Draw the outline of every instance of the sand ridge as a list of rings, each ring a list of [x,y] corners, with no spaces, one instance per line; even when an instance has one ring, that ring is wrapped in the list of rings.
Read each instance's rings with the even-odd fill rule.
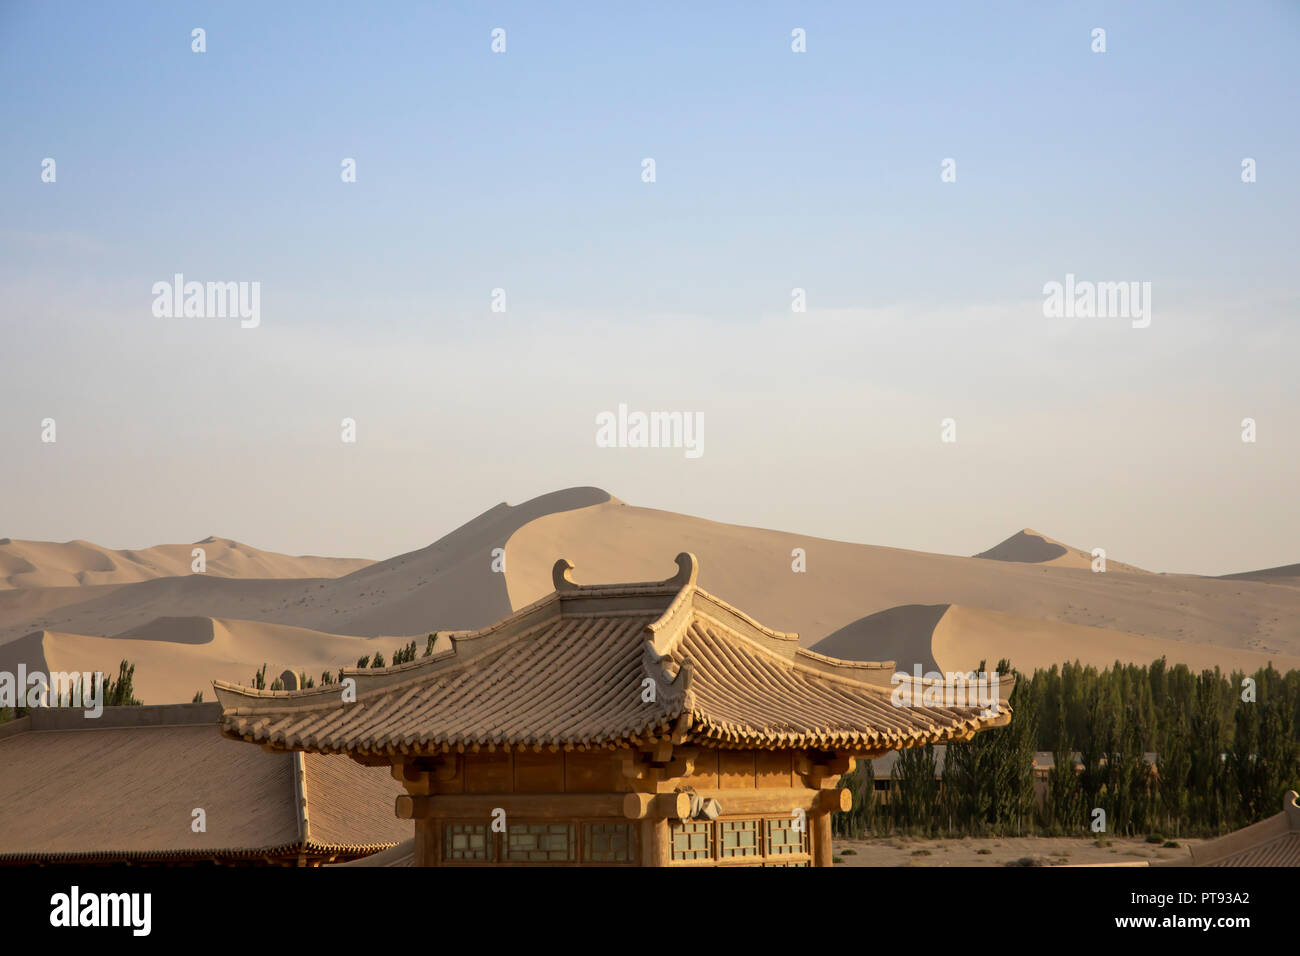
[[[319,680],[321,672],[354,666],[359,658],[381,652],[387,661],[395,649],[416,639],[419,654],[424,652],[425,635],[363,638],[253,621],[197,617],[163,618],[115,637],[98,637],[41,630],[0,646],[0,670],[15,671],[19,660],[44,673],[100,671],[116,676],[122,658],[135,663],[135,695],[146,703],[188,702],[196,691],[203,691],[205,700],[214,700],[210,683],[214,678],[248,684],[259,667],[267,663],[267,686],[287,668]]]
[[[1185,643],[1252,651],[1275,656],[1300,656],[1300,596],[1295,589],[1257,582],[1117,570],[1112,562],[1104,574],[1073,567],[977,559],[842,542],[727,524],[614,502],[538,519],[516,532],[508,546],[510,601],[520,607],[550,591],[550,565],[558,554],[574,562],[577,581],[657,579],[669,572],[663,555],[691,549],[701,559],[700,585],[778,630],[799,632],[804,647],[874,614],[908,606],[962,605],[1039,620]],[[792,572],[792,552],[797,547],[806,553],[806,573]],[[1076,640],[1090,634],[1071,631]]]
[[[1057,541],[1031,529],[1025,528],[991,548],[974,556],[975,558],[1019,563],[1025,563],[1092,570],[1094,559],[1093,553]],[[1142,574],[1150,573],[1141,568],[1115,561],[1107,555],[1106,566],[1108,572],[1119,571]]]
[[[576,563],[575,579],[584,583],[660,580],[674,573],[673,557],[682,550],[694,551],[701,561],[700,585],[776,630],[799,632],[802,644],[839,657],[932,664],[941,670],[966,669],[1007,656],[1020,669],[1077,659],[1103,667],[1118,659],[1146,663],[1161,655],[1194,666],[1253,667],[1270,659],[1280,668],[1300,660],[1300,591],[1286,574],[1261,572],[1218,578],[1150,573],[1111,562],[1103,575],[1040,552],[1018,553],[1037,561],[961,557],[843,542],[730,524],[627,504],[597,488],[581,487],[548,494],[514,506],[501,503],[421,549],[362,567],[341,576],[279,579],[183,574],[128,583],[0,589],[0,669],[21,659],[71,670],[115,670],[123,656],[137,663],[137,686],[147,702],[187,701],[214,678],[245,682],[266,661],[269,679],[287,667],[318,676],[379,649],[387,659],[395,648],[432,631],[483,627],[551,592],[551,567],[560,556]],[[806,553],[806,572],[791,569],[796,547]],[[494,571],[498,549],[505,549],[505,572]]]
[[[1073,661],[1103,669],[1117,663],[1145,665],[1161,657],[1185,664],[1195,672],[1216,667],[1228,673],[1237,669],[1249,674],[1269,664],[1282,671],[1300,668],[1300,656],[1149,638],[1104,628],[1023,617],[987,609],[957,605],[911,606],[879,612],[838,631],[811,647],[815,652],[851,660],[894,660],[899,669],[910,673],[918,664],[924,672],[963,672],[992,667],[1005,658],[1023,672]]]
[[[207,575],[229,578],[306,578],[342,576],[374,563],[367,559],[293,556],[264,551],[230,539],[209,537],[192,544],[159,545],[137,550],[113,550],[86,541],[52,542],[0,539],[0,588],[44,588],[133,583],[157,578],[191,575],[195,549],[203,549]]]

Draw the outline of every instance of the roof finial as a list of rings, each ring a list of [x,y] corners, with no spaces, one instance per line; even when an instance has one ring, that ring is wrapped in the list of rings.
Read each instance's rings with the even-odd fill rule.
[[[699,561],[693,553],[683,552],[678,554],[675,560],[678,567],[678,573],[664,582],[682,588],[695,585],[698,577]]]
[[[576,590],[579,586],[570,575],[575,566],[568,559],[560,558],[553,567],[552,575],[554,591]]]

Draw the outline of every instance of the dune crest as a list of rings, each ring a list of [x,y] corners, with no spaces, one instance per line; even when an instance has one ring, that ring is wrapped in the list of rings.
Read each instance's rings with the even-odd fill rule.
[[[1300,563],[1221,576],[1220,580],[1236,580],[1253,581],[1289,587],[1300,587]]]
[[[75,587],[135,583],[158,578],[191,575],[195,547],[205,550],[206,575],[227,578],[309,578],[342,576],[374,563],[367,559],[291,556],[257,549],[230,539],[210,537],[193,544],[158,545],[143,549],[112,550],[81,539],[62,543],[8,539],[0,540],[0,589]]]
[[[266,661],[271,679],[286,667],[318,676],[376,650],[387,656],[414,637],[421,651],[429,631],[487,627],[553,590],[552,569],[557,558],[570,559],[583,583],[660,580],[666,558],[687,550],[701,558],[700,585],[776,630],[799,633],[802,645],[836,656],[963,670],[1007,656],[1021,669],[1078,659],[1104,666],[1118,659],[1146,663],[1162,654],[1191,666],[1254,667],[1270,658],[1279,666],[1300,658],[1300,592],[1282,572],[1223,578],[1142,573],[1108,561],[1107,573],[1092,573],[1089,557],[1027,529],[1020,533],[1035,550],[993,560],[879,547],[730,524],[630,505],[597,488],[579,486],[513,505],[498,503],[424,548],[361,567],[340,577],[254,580],[191,574],[118,584],[0,589],[0,666],[27,656],[29,668],[49,655],[67,670],[115,669],[123,657],[137,662],[137,678],[151,702],[186,701],[213,678],[244,682]],[[246,552],[248,547],[231,541],[228,553]]]
[[[1064,544],[1031,529],[1025,528],[991,548],[974,556],[975,558],[1008,562],[1045,565],[1076,568],[1091,570],[1094,558],[1091,552]],[[1107,572],[1118,571],[1131,573],[1150,574],[1147,570],[1112,560],[1108,555],[1106,565]]]
[[[1163,639],[1143,637],[1110,629],[1048,620],[1033,619],[977,607],[951,606],[935,628],[932,645],[934,656],[943,670],[966,670],[976,668],[983,659],[990,668],[1004,657],[1021,671],[1075,660],[1101,669],[1116,663],[1145,665],[1163,656],[1171,663],[1185,663],[1194,673],[1216,667],[1227,673],[1237,668],[1249,674],[1269,664],[1283,671],[1300,668],[1300,656],[1264,652],[1243,648],[1227,648]]]
[[[320,681],[321,672],[354,666],[359,658],[381,652],[387,661],[395,650],[415,639],[418,653],[424,653],[426,634],[363,638],[255,621],[188,617],[162,618],[117,637],[99,637],[45,630],[0,645],[0,670],[15,671],[20,660],[29,671],[104,672],[115,676],[123,658],[135,664],[134,684],[136,697],[148,704],[185,702],[198,690],[212,701],[211,683],[214,678],[248,684],[261,666],[266,663],[268,686],[286,668]]]
[[[1075,661],[1102,669],[1117,662],[1145,665],[1161,657],[1186,664],[1193,672],[1217,667],[1226,672],[1237,668],[1249,674],[1270,663],[1283,671],[1300,667],[1300,657],[1238,648],[1228,649],[1163,639],[1147,638],[1109,629],[1020,616],[976,607],[956,605],[911,606],[888,609],[857,621],[811,647],[812,651],[849,660],[894,660],[899,670],[909,672],[918,665],[925,671],[966,672],[978,669],[982,661],[987,671],[1004,658],[1022,672]]]
[[[1082,640],[1098,629],[1169,641],[1175,650],[1196,645],[1256,652],[1265,655],[1300,657],[1300,593],[1295,589],[1248,581],[1228,581],[1197,576],[1145,573],[1108,561],[1106,573],[1092,573],[1090,555],[1085,566],[983,560],[836,541],[723,523],[620,503],[598,505],[538,519],[517,531],[507,547],[509,599],[516,609],[550,592],[550,568],[557,556],[575,563],[580,579],[590,582],[650,580],[658,573],[661,554],[689,550],[701,558],[701,586],[745,610],[769,627],[799,633],[802,645],[812,647],[823,638],[875,614],[906,606],[956,605],[983,608],[1033,620],[1057,621],[1088,629],[1074,634]],[[794,572],[792,553],[798,547],[806,553],[806,571]]]

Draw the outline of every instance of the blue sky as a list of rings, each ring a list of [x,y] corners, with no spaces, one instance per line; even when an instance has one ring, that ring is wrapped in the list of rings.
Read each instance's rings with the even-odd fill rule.
[[[0,535],[89,539],[120,547],[224,534],[270,549],[382,556],[421,545],[485,507],[573,484],[598,484],[630,502],[874,543],[972,554],[1027,524],[1082,547],[1103,540],[1117,559],[1171,570],[1224,571],[1297,561],[1297,239],[1300,204],[1300,3],[664,4],[607,9],[585,4],[0,4],[0,288],[3,292],[0,441],[9,451]],[[705,412],[711,445],[703,459],[592,447],[593,415],[622,401]],[[1153,283],[1154,323],[1143,331],[1109,319],[1054,324],[1041,316],[1042,285],[1065,276]],[[151,316],[149,287],[179,272],[192,279],[262,282],[262,327]],[[1253,413],[1267,438],[1240,459],[1239,419]],[[340,459],[338,419],[356,415],[363,438]],[[933,447],[944,415],[963,427],[957,448]],[[46,414],[60,420],[58,451],[34,440]],[[290,509],[274,499],[306,467],[312,474]],[[790,314],[791,288],[807,289],[809,313]],[[1257,160],[1258,183],[1240,182],[1242,157]],[[807,30],[807,54],[790,52],[792,28]],[[506,314],[487,308],[495,287],[508,290]],[[57,160],[57,183],[40,182],[42,158]],[[507,53],[490,52],[492,28],[506,29]],[[940,183],[940,162],[956,159],[957,183]],[[343,158],[356,158],[357,183],[340,182]],[[206,29],[207,52],[190,52],[192,28]],[[655,158],[657,182],[640,181],[642,158]],[[1091,52],[1092,28],[1107,30],[1105,54]]]

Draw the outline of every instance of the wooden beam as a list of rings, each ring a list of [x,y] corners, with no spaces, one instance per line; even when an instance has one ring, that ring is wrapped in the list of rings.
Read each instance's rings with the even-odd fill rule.
[[[690,815],[690,799],[688,794],[682,792],[661,794],[631,793],[626,794],[623,799],[623,814],[628,819],[687,819]]]
[[[824,763],[827,776],[839,776],[846,773],[851,772],[855,764],[854,758],[847,753],[841,753]]]
[[[717,801],[720,806],[722,815],[729,816],[748,814],[776,814],[791,815],[796,809],[809,813],[817,809],[820,791],[798,788],[730,789],[697,789],[696,793],[701,800],[711,798]]]
[[[586,817],[613,817],[624,819],[624,793],[485,793],[473,794],[398,795],[395,802],[395,812],[398,818],[419,820],[437,818],[481,819],[487,822],[496,808],[504,810],[508,819],[515,816],[537,820],[570,820]]]
[[[852,794],[847,788],[831,790],[825,789],[818,792],[816,803],[816,810],[823,812],[848,812],[852,806]]]
[[[677,755],[664,767],[664,778],[671,779],[690,777],[695,774],[695,758]]]

